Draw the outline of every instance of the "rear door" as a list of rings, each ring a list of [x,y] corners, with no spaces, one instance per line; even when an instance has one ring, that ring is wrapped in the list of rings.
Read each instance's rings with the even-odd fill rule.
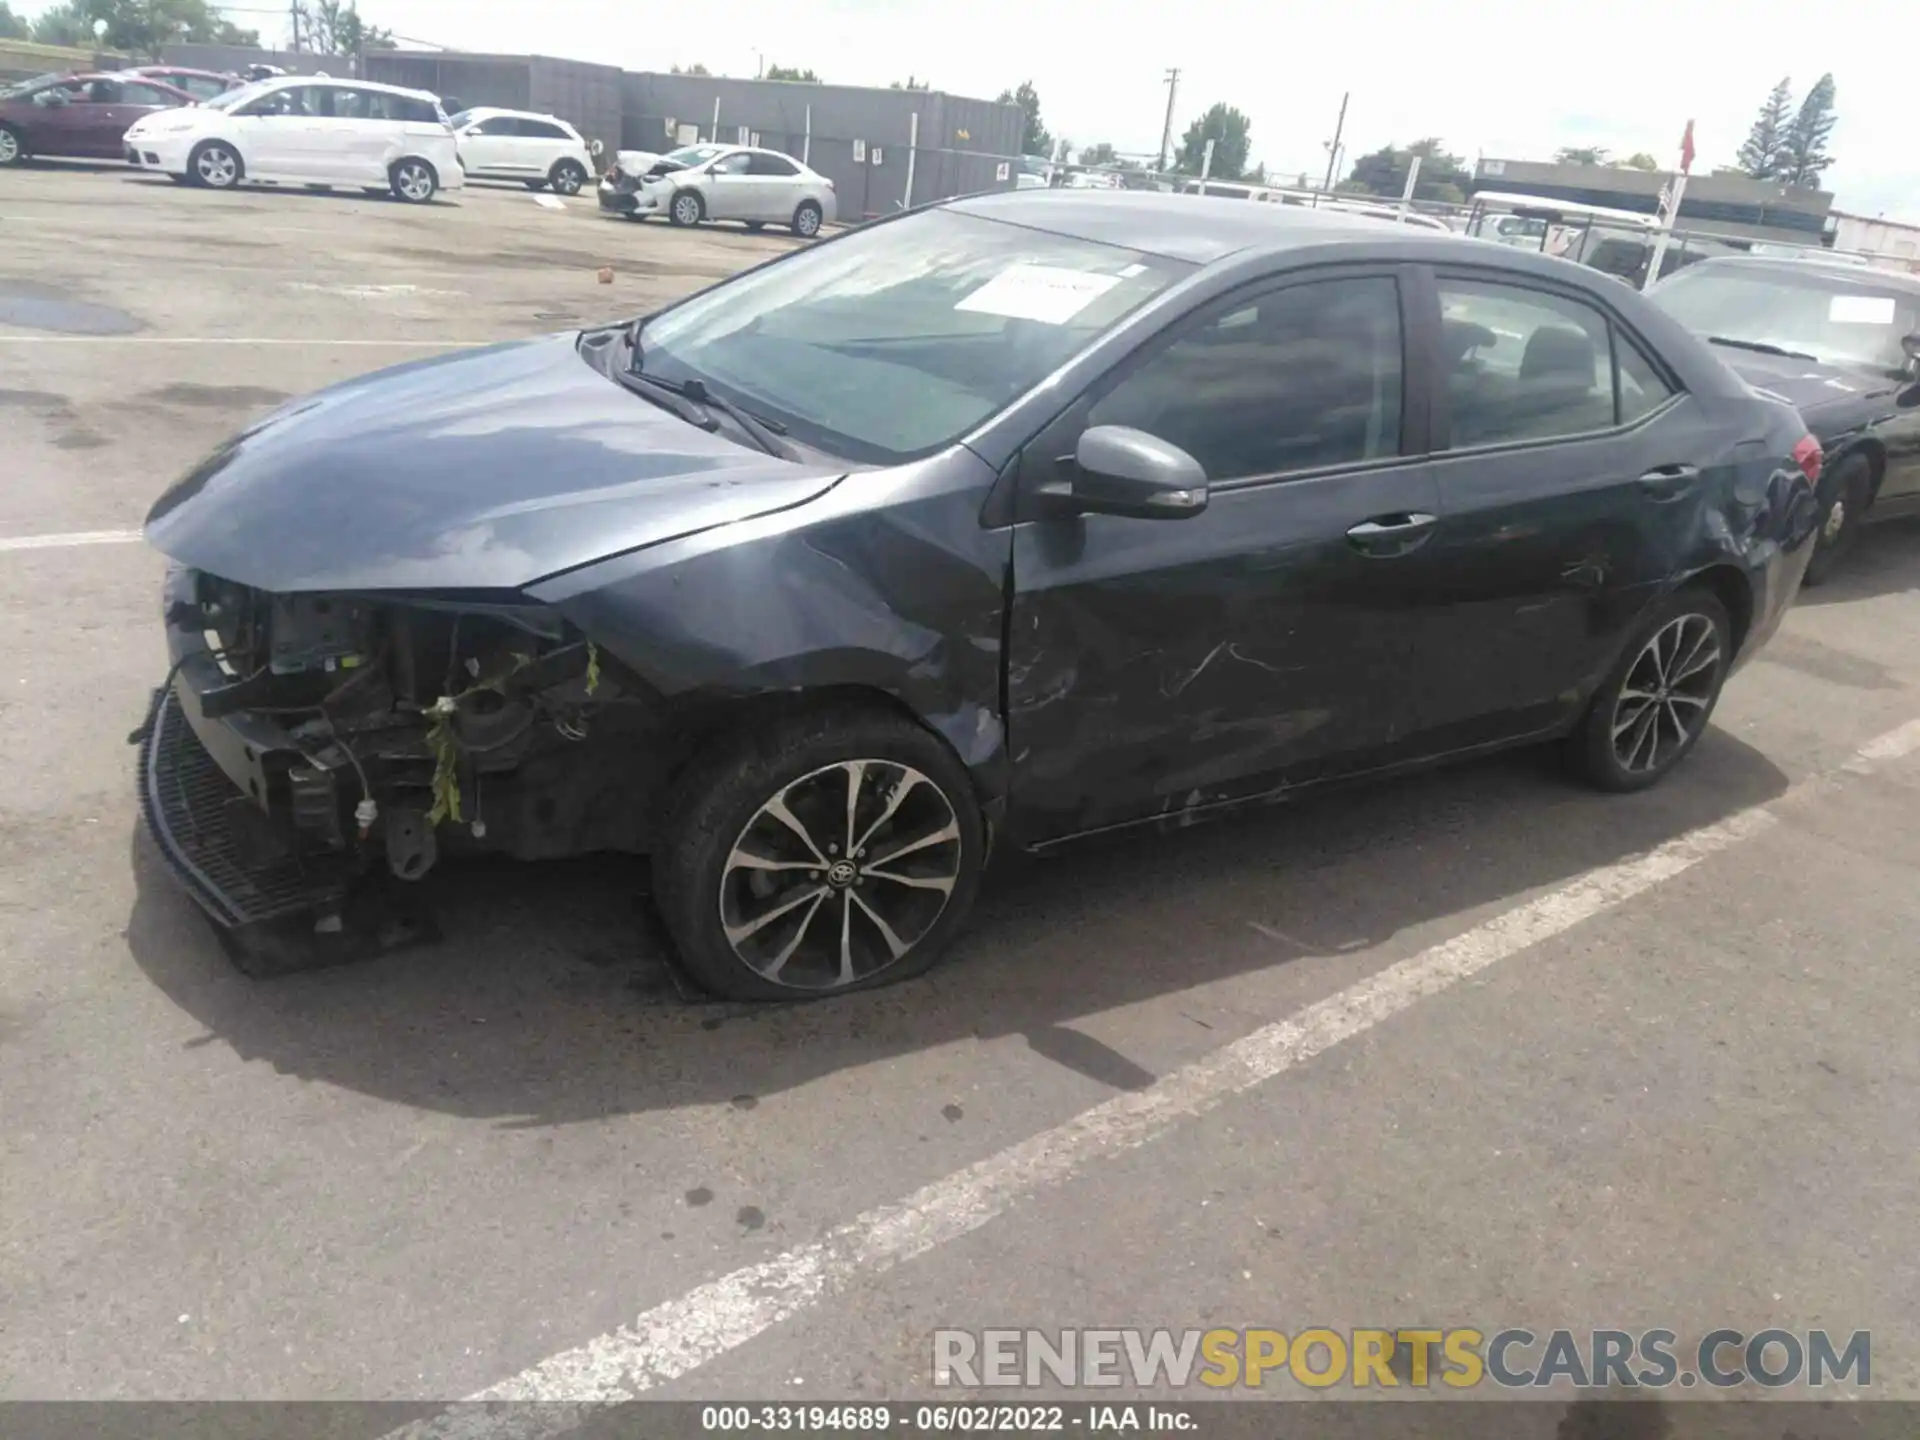
[[[753,151],[748,174],[754,190],[755,218],[783,223],[791,219],[802,197],[804,179],[799,169],[791,160],[774,152]]]
[[[1407,403],[1402,286],[1393,266],[1365,266],[1267,282],[1202,307],[1110,372],[1028,445],[1018,461],[1022,518],[1014,533],[1014,597],[1008,632],[1007,697],[1014,798],[1025,839],[1040,841],[1160,814],[1175,815],[1403,757],[1410,703],[1409,613],[1424,604],[1430,581],[1421,553],[1438,508],[1419,405]],[[1091,425],[1129,425],[1187,450],[1208,473],[1210,496],[1206,510],[1182,520],[1048,514],[1033,497],[1072,476],[1078,437]]]
[[[1570,719],[1590,683],[1612,662],[1635,618],[1675,574],[1699,529],[1713,465],[1733,448],[1639,339],[1586,292],[1504,272],[1466,268],[1415,272],[1437,315],[1433,469],[1442,517],[1430,546],[1431,603],[1412,613],[1410,634],[1419,656],[1416,723],[1432,752],[1452,751],[1548,731]]]
[[[315,179],[367,186],[385,184],[391,125],[382,119],[388,98],[383,92],[373,92],[351,86],[335,85],[316,88],[319,112],[316,133],[323,138],[310,156],[310,172]]]
[[[579,143],[555,122],[524,117],[520,123],[522,135],[523,159],[529,178],[543,178],[549,174],[554,164],[564,156],[572,155]]]

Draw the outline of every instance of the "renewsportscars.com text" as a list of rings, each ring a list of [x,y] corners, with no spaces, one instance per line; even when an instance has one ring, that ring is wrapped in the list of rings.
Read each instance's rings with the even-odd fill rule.
[[[1617,1388],[1822,1386],[1834,1383],[1871,1385],[1871,1335],[1859,1330],[1838,1338],[1826,1331],[1714,1329],[1688,1347],[1669,1329],[1532,1330],[1511,1328],[1488,1332],[1471,1328],[1336,1329],[1314,1326],[1292,1333],[1266,1328],[1173,1331],[1128,1329],[935,1331],[933,1381],[939,1387],[1169,1387],[1254,1388],[1290,1382],[1312,1388],[1547,1387],[1557,1385]]]

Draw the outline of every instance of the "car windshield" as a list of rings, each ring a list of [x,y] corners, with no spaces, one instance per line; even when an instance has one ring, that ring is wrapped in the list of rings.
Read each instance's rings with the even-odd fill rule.
[[[476,112],[471,109],[459,111],[451,117],[448,123],[457,129],[462,128],[472,119]]]
[[[1868,275],[1824,273],[1810,266],[1804,270],[1700,264],[1681,271],[1649,292],[1668,313],[1700,335],[1809,355],[1823,362],[1860,365],[1897,374],[1904,365],[1902,338],[1920,330],[1920,292],[1875,283]]]
[[[22,96],[66,78],[66,72],[50,72],[0,87],[0,98],[12,98]]]
[[[247,103],[273,88],[274,81],[258,81],[230,90],[203,102],[202,109],[228,110]]]
[[[698,145],[681,148],[670,152],[663,158],[681,165],[691,167],[702,163],[722,153],[725,147],[714,145]]]
[[[722,284],[653,319],[641,335],[644,368],[676,381],[697,377],[735,403],[785,424],[798,440],[857,461],[890,465],[942,449],[1029,389],[1123,316],[1192,270],[1191,264],[937,208],[853,233]]]

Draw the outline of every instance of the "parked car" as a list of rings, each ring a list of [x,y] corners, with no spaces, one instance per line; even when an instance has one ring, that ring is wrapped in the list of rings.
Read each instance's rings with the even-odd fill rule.
[[[1823,447],[1828,459],[1820,487],[1820,530],[1806,583],[1822,583],[1840,565],[1863,524],[1874,519],[1920,513],[1920,278],[1803,258],[1728,257],[1702,260],[1670,276],[1647,292],[1655,302],[1684,325],[1713,344],[1732,367],[1756,387],[1794,403]]]
[[[1293,208],[1130,192],[985,194],[918,209],[783,256],[633,322],[449,355],[358,378],[286,406],[235,436],[157,500],[145,534],[170,560],[163,619],[173,664],[140,739],[143,805],[162,852],[220,924],[350,925],[357,876],[417,878],[442,855],[479,848],[530,858],[604,849],[651,854],[657,904],[688,971],[725,996],[780,998],[853,990],[924,969],[965,918],[990,842],[1040,850],[1115,827],[1176,825],[1332,782],[1553,739],[1596,786],[1621,792],[1654,785],[1700,740],[1726,677],[1772,635],[1811,554],[1819,449],[1790,405],[1759,396],[1660,308],[1593,271],[1533,254]]]
[[[618,163],[598,186],[601,210],[638,220],[665,213],[675,225],[688,226],[711,220],[739,220],[755,231],[770,223],[784,225],[803,238],[811,238],[837,215],[833,182],[790,156],[774,151],[734,145],[701,144],[673,150],[636,175]]]
[[[124,131],[146,116],[194,105],[194,97],[156,80],[105,73],[88,73],[44,79],[0,97],[0,167],[11,166],[37,155],[76,158],[120,158]]]
[[[223,74],[204,70],[157,65],[136,67],[122,73],[160,81],[186,93],[201,101],[212,99],[230,90],[239,88],[247,82],[235,74]]]
[[[452,129],[436,98],[428,93],[368,82],[291,76],[266,79],[229,92],[192,109],[147,118],[125,131],[124,148],[129,164],[159,170],[183,182],[227,190],[247,180],[274,184],[355,185],[417,204],[430,201],[439,190],[459,188],[465,181]]]
[[[592,148],[572,125],[551,115],[478,107],[455,114],[451,121],[458,143],[462,164],[469,177],[521,180],[535,191],[550,185],[557,194],[576,195],[594,172]]]

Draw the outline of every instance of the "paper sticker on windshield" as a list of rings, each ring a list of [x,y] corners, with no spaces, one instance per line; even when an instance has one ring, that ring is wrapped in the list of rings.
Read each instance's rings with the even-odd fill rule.
[[[954,309],[1059,325],[1067,322],[1120,281],[1118,276],[1094,274],[1065,268],[1036,265],[1017,265],[1004,270],[958,303]]]
[[[1889,325],[1895,322],[1896,301],[1893,297],[1861,295],[1836,295],[1830,300],[1829,319],[1831,323]]]

